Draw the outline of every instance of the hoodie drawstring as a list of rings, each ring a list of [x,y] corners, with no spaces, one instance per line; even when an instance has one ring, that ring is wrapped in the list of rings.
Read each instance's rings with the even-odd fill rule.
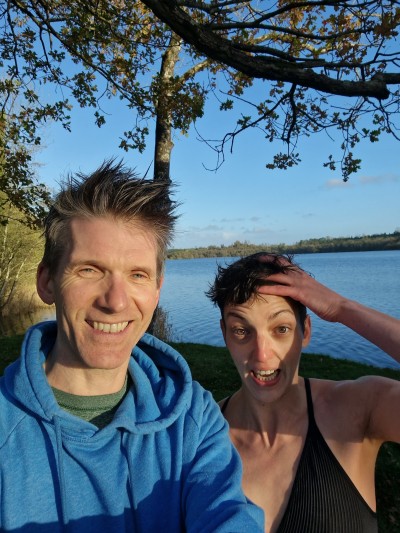
[[[136,523],[136,513],[138,502],[136,501],[137,497],[137,494],[133,488],[134,482],[134,474],[135,468],[132,451],[134,448],[134,443],[132,442],[135,437],[133,433],[122,430],[122,434],[123,446],[127,453],[128,476],[129,482],[129,494],[131,502],[132,521],[133,527],[134,532],[140,527]]]
[[[58,466],[58,476],[60,485],[61,507],[63,528],[67,531],[68,523],[68,514],[67,509],[68,503],[66,491],[65,475],[64,471],[63,456],[63,450],[62,431],[60,419],[56,414],[53,419],[55,427],[56,438]]]

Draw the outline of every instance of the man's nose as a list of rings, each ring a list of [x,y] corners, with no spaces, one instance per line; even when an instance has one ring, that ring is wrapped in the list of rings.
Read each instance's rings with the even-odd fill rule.
[[[102,293],[98,299],[98,304],[109,312],[116,313],[123,311],[127,306],[129,301],[126,283],[127,282],[116,276],[111,276],[104,281],[104,285]]]

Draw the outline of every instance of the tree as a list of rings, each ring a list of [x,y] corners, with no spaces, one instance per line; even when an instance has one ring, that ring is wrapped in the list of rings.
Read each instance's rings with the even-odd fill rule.
[[[6,206],[16,208],[19,218],[23,223],[32,228],[37,226],[44,213],[51,195],[45,185],[38,182],[31,164],[32,150],[21,142],[21,133],[15,124],[11,124],[7,112],[3,106],[3,112],[0,111],[0,191],[5,194],[0,200],[0,225],[8,225],[9,216],[4,216],[4,210]]]
[[[15,304],[19,312],[23,307],[23,303],[28,304],[34,292],[34,274],[43,249],[43,243],[40,232],[29,227],[24,218],[24,213],[13,207],[7,199],[5,194],[0,192],[0,214],[2,223],[0,225],[0,316]],[[22,286],[26,287],[23,295],[20,290],[18,302],[14,302],[17,292]]]
[[[118,98],[126,104],[132,115],[132,128],[121,133],[120,146],[123,150],[136,149],[141,153],[146,145],[150,121],[155,121],[154,179],[170,180],[170,165],[173,129],[187,133],[192,122],[202,115],[208,87],[194,78],[213,63],[187,47],[180,38],[165,26],[141,3],[131,0],[107,0],[62,2],[58,0],[0,0],[0,62],[5,71],[0,79],[0,92],[2,99],[0,130],[2,146],[0,170],[4,168],[0,189],[5,193],[4,206],[14,205],[21,209],[37,202],[38,213],[46,198],[35,195],[33,181],[29,182],[31,169],[30,148],[41,145],[40,128],[49,121],[59,122],[67,131],[72,128],[70,112],[73,105],[92,108],[95,122],[100,128],[106,124],[106,114],[101,107],[104,100]],[[9,227],[3,226],[4,269],[0,260],[0,312],[2,301],[8,304],[15,291],[15,283],[19,278],[19,268],[24,271],[25,263],[20,263],[18,268],[10,270],[17,248],[10,249]],[[162,322],[162,310],[156,314],[158,322]],[[12,195],[13,191],[19,191],[20,196]]]
[[[397,2],[328,2],[322,1],[269,3],[228,1],[212,2],[108,0],[75,0],[71,2],[54,0],[0,0],[0,61],[4,71],[0,81],[2,100],[2,119],[6,121],[8,132],[2,139],[5,162],[11,169],[3,173],[5,186],[12,175],[16,184],[23,184],[26,194],[32,187],[24,182],[30,171],[29,147],[41,146],[40,128],[49,121],[56,121],[69,131],[72,127],[70,112],[73,105],[92,108],[95,123],[100,127],[105,125],[107,116],[102,107],[104,100],[117,97],[126,104],[132,116],[132,127],[121,133],[119,147],[144,152],[152,122],[156,123],[154,178],[169,180],[173,131],[188,133],[191,125],[203,115],[207,98],[213,93],[220,100],[220,110],[234,111],[236,102],[249,104],[251,112],[240,113],[236,129],[215,142],[207,140],[223,161],[226,146],[232,146],[237,135],[250,128],[259,128],[270,142],[281,139],[287,148],[267,164],[267,168],[286,168],[300,161],[296,146],[300,136],[338,128],[343,135],[341,168],[345,179],[359,168],[359,160],[354,157],[352,150],[360,139],[367,138],[375,142],[383,132],[397,134],[391,118],[398,109],[398,91],[388,91],[392,83],[398,83],[396,30],[399,17]],[[260,102],[251,102],[248,91],[256,78],[271,80],[268,97]],[[337,162],[331,155],[325,165],[335,170]],[[369,115],[372,121],[370,127],[359,121]],[[10,103],[16,101],[19,107],[11,109]],[[341,100],[331,100],[332,94]]]
[[[100,127],[106,123],[106,115],[102,109],[102,100],[116,97],[122,100],[132,112],[132,128],[121,133],[120,146],[123,150],[136,149],[143,153],[149,133],[149,121],[156,120],[156,132],[154,174],[155,179],[169,179],[169,164],[172,147],[171,130],[178,130],[186,133],[194,120],[202,115],[207,89],[203,84],[195,80],[197,74],[213,63],[207,59],[200,59],[196,51],[190,52],[181,39],[160,22],[144,4],[131,0],[107,0],[63,2],[56,0],[10,0],[0,2],[2,26],[0,37],[1,60],[7,71],[0,89],[6,101],[13,93],[23,100],[20,113],[8,114],[8,120],[19,136],[18,140],[21,145],[38,145],[41,141],[39,134],[41,125],[50,120],[60,122],[67,131],[71,129],[70,111],[73,103],[93,109],[95,123]],[[46,97],[44,90],[49,85],[53,87],[53,94],[60,95],[52,100]],[[185,64],[179,61],[184,54]]]
[[[187,0],[142,0],[148,7],[183,39],[209,58],[222,63],[236,71],[232,79],[246,78],[249,86],[255,78],[271,81],[268,99],[252,104],[254,114],[240,117],[236,130],[226,135],[217,148],[222,155],[226,143],[232,143],[239,133],[249,128],[261,128],[269,142],[279,139],[285,143],[287,151],[276,154],[267,168],[286,168],[300,162],[296,147],[300,136],[337,128],[343,137],[340,165],[344,181],[360,168],[360,160],[354,156],[353,149],[362,138],[376,143],[382,133],[389,133],[399,140],[398,129],[395,121],[399,111],[400,55],[400,42],[397,38],[400,20],[400,3],[392,0],[340,0],[296,1],[280,0],[273,2],[226,0],[193,1]],[[220,109],[231,109],[235,98],[242,98],[244,84],[238,87],[234,82]],[[331,153],[324,165],[335,171],[337,163]]]

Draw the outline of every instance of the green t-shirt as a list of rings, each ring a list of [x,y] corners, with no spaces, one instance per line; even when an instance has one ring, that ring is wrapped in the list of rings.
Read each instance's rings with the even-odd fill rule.
[[[120,391],[111,394],[90,396],[81,396],[68,393],[52,387],[52,389],[57,402],[61,408],[76,416],[92,423],[101,429],[111,422],[115,413],[126,394],[129,387],[129,382],[126,378],[124,385]]]

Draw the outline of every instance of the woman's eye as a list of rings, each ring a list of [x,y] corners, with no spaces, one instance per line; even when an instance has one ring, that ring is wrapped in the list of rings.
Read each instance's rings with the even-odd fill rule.
[[[241,338],[245,336],[246,334],[246,330],[243,328],[234,328],[233,331],[234,335]]]
[[[289,333],[289,327],[287,326],[279,326],[277,329],[278,333],[283,334],[287,333],[288,331]]]

